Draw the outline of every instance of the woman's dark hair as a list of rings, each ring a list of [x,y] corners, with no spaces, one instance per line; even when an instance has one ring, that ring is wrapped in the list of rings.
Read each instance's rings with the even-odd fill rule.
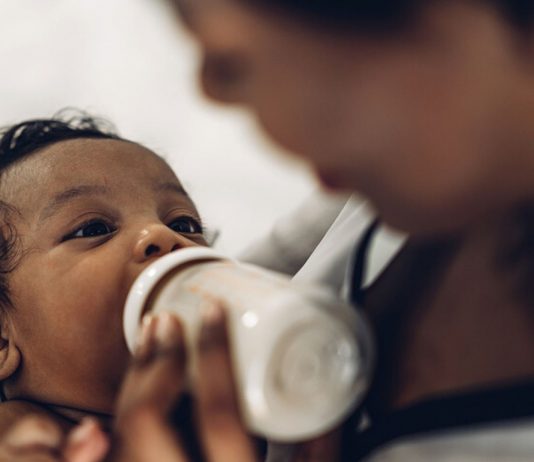
[[[307,18],[319,24],[344,27],[355,31],[376,32],[382,31],[387,32],[392,27],[400,26],[410,20],[420,7],[432,0],[242,0],[252,3],[282,9],[299,16]],[[530,26],[534,20],[534,0],[470,0],[490,4],[497,8],[508,19],[514,24],[522,28]]]
[[[309,19],[319,24],[343,27],[349,29],[369,31],[388,28],[392,25],[402,23],[409,15],[418,0],[252,0],[253,3],[286,10],[290,13]]]
[[[83,138],[121,140],[114,127],[107,121],[93,117],[84,112],[69,109],[61,111],[49,119],[34,119],[21,122],[11,126],[0,129],[0,183],[4,173],[9,167],[27,157],[53,144],[63,141]],[[9,218],[19,212],[0,198],[0,310],[11,306],[8,281],[8,274],[14,270],[20,255],[16,231]]]

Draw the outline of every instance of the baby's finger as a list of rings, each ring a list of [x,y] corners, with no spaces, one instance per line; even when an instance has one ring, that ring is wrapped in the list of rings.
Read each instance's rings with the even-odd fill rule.
[[[238,403],[236,395],[227,334],[225,314],[221,306],[215,304],[209,307],[203,314],[203,323],[200,334],[198,347],[199,355],[199,377],[196,387],[199,409],[199,419],[201,430],[201,437],[204,444],[204,449],[208,459],[216,462],[235,461],[247,462],[256,460],[254,447],[241,422]]]
[[[69,434],[63,451],[63,455],[65,462],[99,462],[103,460],[109,449],[109,440],[107,436],[102,430],[94,419],[86,418]]]
[[[128,415],[130,411],[143,407],[153,408],[162,415],[167,414],[178,398],[183,389],[185,376],[186,356],[183,330],[179,321],[175,316],[164,312],[161,316],[149,318],[144,324],[140,343],[134,356],[134,360],[128,372],[119,397],[117,413],[118,422]]]

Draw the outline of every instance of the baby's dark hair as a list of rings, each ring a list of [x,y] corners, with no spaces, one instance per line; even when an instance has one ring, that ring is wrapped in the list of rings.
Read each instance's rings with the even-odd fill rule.
[[[7,167],[28,155],[55,143],[68,140],[84,138],[103,139],[113,139],[118,140],[122,139],[117,133],[115,127],[109,122],[103,119],[93,117],[82,111],[63,110],[48,119],[33,119],[21,122],[15,125],[0,129],[0,177]]]
[[[69,109],[60,111],[51,118],[35,119],[28,120],[0,129],[0,181],[9,167],[29,156],[53,144],[64,141],[83,138],[100,139],[123,140],[118,134],[114,126],[106,120],[94,117],[82,111]],[[9,291],[8,276],[14,269],[20,256],[20,252],[16,231],[9,218],[19,212],[0,198],[0,309],[5,309],[12,306]]]

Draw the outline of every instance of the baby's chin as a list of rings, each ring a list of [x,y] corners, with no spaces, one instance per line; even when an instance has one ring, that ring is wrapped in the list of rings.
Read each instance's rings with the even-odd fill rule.
[[[64,409],[72,408],[88,416],[92,416],[100,421],[106,421],[112,419],[116,411],[121,391],[131,360],[129,354],[119,361],[114,361],[113,368],[105,368],[97,374],[96,372],[87,378],[83,387],[79,387],[77,392],[72,388],[69,393],[64,393],[64,400],[59,399],[54,401],[58,403],[68,403],[64,406],[60,406]]]

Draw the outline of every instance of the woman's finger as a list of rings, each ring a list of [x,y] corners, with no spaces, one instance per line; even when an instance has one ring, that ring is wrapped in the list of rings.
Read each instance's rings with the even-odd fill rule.
[[[23,418],[15,424],[2,439],[0,442],[0,462],[8,461],[13,462],[15,461],[58,462],[61,460],[61,448],[63,441],[63,434],[59,426],[50,419],[42,416],[29,416]]]
[[[208,460],[219,462],[251,462],[256,460],[254,447],[241,422],[237,397],[235,389],[226,325],[225,312],[219,304],[212,304],[203,313],[203,320],[198,345],[198,381],[195,392],[198,400],[200,432],[205,452]]]

